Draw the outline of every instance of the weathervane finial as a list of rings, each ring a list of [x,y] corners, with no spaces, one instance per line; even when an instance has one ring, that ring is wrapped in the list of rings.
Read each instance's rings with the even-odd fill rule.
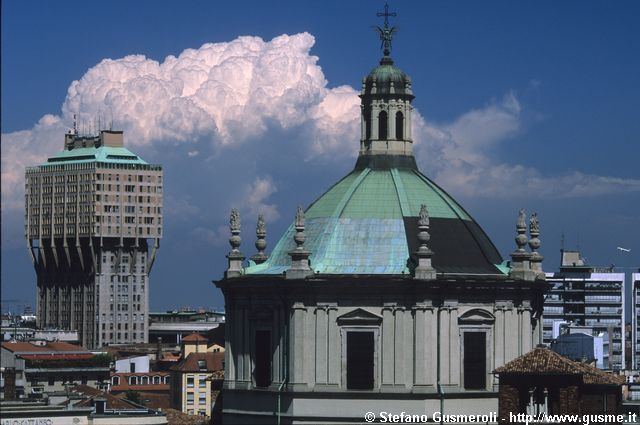
[[[384,17],[384,27],[377,26],[376,29],[379,33],[382,45],[380,46],[384,48],[384,55],[387,56],[390,54],[392,42],[393,35],[398,29],[394,26],[389,28],[389,16],[394,17],[398,15],[394,12],[389,12],[389,6],[387,2],[385,4],[384,12],[378,12],[376,15],[379,17]]]

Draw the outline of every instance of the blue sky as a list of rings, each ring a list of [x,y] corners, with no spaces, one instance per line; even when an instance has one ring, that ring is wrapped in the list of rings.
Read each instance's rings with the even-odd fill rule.
[[[222,297],[209,281],[222,277],[228,249],[226,227],[229,208],[239,206],[244,219],[243,252],[252,256],[255,216],[259,211],[267,213],[269,251],[292,219],[298,204],[307,205],[352,168],[358,139],[357,97],[361,79],[375,66],[382,52],[372,26],[381,23],[375,15],[384,5],[383,1],[175,2],[150,1],[60,2],[3,0],[2,6],[2,299],[33,305],[35,281],[22,233],[21,180],[24,166],[37,163],[61,148],[64,128],[70,126],[72,113],[78,111],[86,122],[111,109],[116,125],[124,129],[126,145],[149,161],[164,164],[166,184],[165,235],[152,277],[151,308],[158,310],[189,305],[222,308]],[[421,170],[455,196],[485,229],[506,259],[513,248],[514,224],[519,206],[540,213],[546,271],[557,269],[561,236],[564,231],[566,249],[579,246],[591,264],[640,267],[640,142],[640,6],[639,2],[468,1],[390,2],[400,31],[394,41],[392,57],[413,78],[417,119],[416,153]],[[215,51],[233,56],[233,64],[214,62]],[[154,106],[172,103],[161,115]],[[616,250],[617,245],[633,249],[629,255]],[[188,90],[202,89],[197,96]]]

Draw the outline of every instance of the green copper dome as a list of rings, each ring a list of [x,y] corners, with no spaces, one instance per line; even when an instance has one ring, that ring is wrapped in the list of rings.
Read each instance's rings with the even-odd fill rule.
[[[437,272],[480,274],[500,274],[500,255],[484,232],[456,201],[430,180],[412,167],[365,167],[348,174],[308,207],[305,213],[305,249],[311,252],[310,265],[315,274],[410,274],[412,257],[418,246],[417,235],[417,222],[421,204],[426,204],[431,221],[429,246],[434,251],[433,264]],[[295,230],[292,224],[277,244],[266,262],[259,265],[252,264],[245,270],[245,274],[282,274],[291,264],[289,252],[295,248],[294,236]]]
[[[420,245],[418,238],[418,219],[422,204],[426,205],[430,222],[428,248],[432,251],[431,264],[437,273],[488,275],[505,274],[501,257],[485,233],[461,206],[443,190],[419,172],[414,156],[411,134],[412,91],[410,78],[394,64],[389,55],[391,38],[395,29],[386,25],[379,29],[385,50],[379,65],[363,78],[360,151],[354,170],[335,184],[307,208],[304,214],[304,245],[293,251],[297,247],[294,236],[302,243],[302,235],[296,235],[295,224],[291,224],[265,262],[258,264],[252,262],[243,272],[248,275],[269,275],[308,276],[307,256],[312,273],[335,275],[408,275],[413,273],[419,260],[416,253]],[[303,222],[300,212],[296,221]],[[295,257],[293,267],[291,255]]]
[[[411,94],[410,90],[411,78],[395,65],[392,59],[385,55],[380,61],[380,65],[372,70],[365,79],[365,87],[364,88],[365,94],[386,94],[391,93],[391,83],[393,83],[394,93],[403,94]],[[375,93],[373,90],[375,82]]]

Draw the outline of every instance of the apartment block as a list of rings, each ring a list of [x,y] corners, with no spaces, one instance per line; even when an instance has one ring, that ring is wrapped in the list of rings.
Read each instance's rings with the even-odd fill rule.
[[[559,272],[546,274],[547,282],[553,286],[546,295],[544,303],[543,322],[543,342],[549,345],[554,338],[554,323],[557,328],[560,322],[568,323],[579,326],[586,326],[592,328],[594,337],[606,333],[610,342],[609,347],[609,369],[624,369],[625,361],[625,354],[624,350],[625,342],[624,322],[625,308],[624,304],[625,296],[625,273],[615,273],[611,267],[594,267],[587,264],[579,252],[562,250],[561,264]]]
[[[633,358],[632,368],[636,370],[640,369],[640,342],[638,332],[638,325],[640,321],[640,270],[636,273],[631,273],[631,287],[633,291],[633,295],[632,306],[633,310],[632,319],[632,340],[633,338],[632,353]]]

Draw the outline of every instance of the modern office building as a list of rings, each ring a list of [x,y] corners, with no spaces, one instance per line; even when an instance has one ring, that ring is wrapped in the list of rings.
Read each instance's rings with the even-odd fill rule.
[[[594,337],[606,332],[609,337],[609,369],[624,369],[625,361],[624,347],[625,343],[624,321],[625,309],[624,303],[625,297],[625,273],[615,273],[611,267],[594,267],[587,265],[579,251],[561,250],[561,264],[559,272],[553,273],[547,273],[547,280],[552,286],[545,298],[544,304],[543,327],[543,339],[545,344],[551,344],[553,337],[553,331],[554,323],[563,322],[592,328]]]
[[[81,136],[74,129],[65,135],[64,149],[39,166],[26,168],[25,233],[37,277],[37,325],[42,328],[77,330],[82,344],[89,348],[110,344],[148,341],[148,314],[149,276],[162,235],[163,180],[161,166],[149,164],[124,147],[123,132],[102,130],[98,135]]]
[[[636,370],[640,369],[640,339],[638,333],[638,325],[640,321],[640,270],[636,273],[631,273],[631,287],[633,291],[632,309],[633,307],[632,316],[632,338],[633,342],[632,351],[633,359],[632,368]]]

